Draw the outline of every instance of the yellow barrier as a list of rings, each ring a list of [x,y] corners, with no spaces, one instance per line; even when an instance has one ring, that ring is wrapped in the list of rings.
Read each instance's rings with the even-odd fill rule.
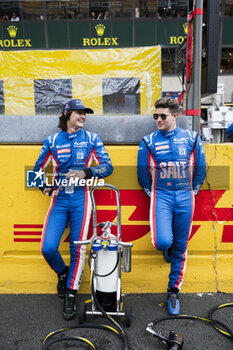
[[[61,101],[66,102],[68,99],[66,94],[72,93],[72,97],[82,99],[85,105],[91,105],[97,115],[103,115],[103,81],[107,78],[128,79],[128,84],[130,87],[130,78],[137,78],[140,82],[140,86],[135,93],[140,91],[140,114],[145,115],[151,115],[153,112],[153,105],[155,100],[161,96],[161,49],[158,45],[154,47],[90,50],[49,50],[5,52],[0,52],[0,58],[3,63],[1,67],[1,79],[3,80],[4,90],[5,115],[34,115],[36,103],[41,108],[47,102],[51,106],[50,100],[58,103],[59,97],[54,99],[54,94],[60,95]],[[49,92],[44,86],[45,82],[56,79],[68,79],[72,81],[72,87],[71,91],[63,91],[63,86],[58,85],[54,90]],[[35,79],[40,81],[39,96],[37,102],[34,87]],[[117,85],[112,93],[118,91]],[[135,89],[132,84],[130,91]],[[114,84],[112,79],[111,85]]]
[[[0,156],[1,171],[0,180],[1,191],[0,232],[0,293],[56,293],[56,276],[44,260],[40,251],[40,238],[43,221],[49,206],[50,199],[42,195],[39,190],[30,190],[25,188],[26,178],[25,168],[29,166],[33,166],[42,146],[22,145],[0,145]],[[208,174],[202,190],[197,196],[192,235],[189,245],[188,259],[182,292],[233,292],[232,276],[233,260],[233,182],[233,144],[205,145],[208,168]],[[160,252],[153,248],[150,239],[148,216],[149,199],[140,188],[137,181],[136,170],[137,146],[108,146],[107,148],[116,169],[106,182],[114,184],[121,190],[122,214],[122,228],[124,239],[133,239],[132,272],[128,274],[123,274],[123,291],[129,293],[166,292],[169,270],[169,264],[165,263]],[[90,290],[89,279],[89,270],[86,265],[80,291],[87,294]],[[98,208],[105,216],[109,214],[114,217],[115,205],[108,205],[99,202]],[[65,231],[61,245],[61,252],[68,265],[68,243],[66,239],[69,231]],[[226,191],[219,184],[223,178],[225,187],[227,180],[227,176],[223,176],[223,165],[229,172],[229,187]]]

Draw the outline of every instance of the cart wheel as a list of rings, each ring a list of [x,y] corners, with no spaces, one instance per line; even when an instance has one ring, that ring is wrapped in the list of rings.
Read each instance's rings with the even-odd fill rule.
[[[82,324],[85,322],[86,316],[86,304],[83,302],[82,301],[79,305],[79,323]]]
[[[130,327],[132,319],[132,306],[130,305],[126,305],[125,312],[125,322],[127,327]]]

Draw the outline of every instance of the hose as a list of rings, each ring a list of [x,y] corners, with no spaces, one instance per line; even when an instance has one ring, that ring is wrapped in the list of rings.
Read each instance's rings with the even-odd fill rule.
[[[50,339],[54,336],[66,331],[74,329],[79,329],[83,328],[88,329],[97,329],[109,331],[113,332],[114,334],[118,334],[115,329],[114,329],[108,325],[99,324],[87,324],[89,325],[70,326],[72,327],[62,328],[54,331],[50,333],[44,338],[42,350],[48,350],[50,346],[56,343],[59,343],[63,341],[77,341],[88,344],[91,349],[101,350],[100,349],[99,347],[98,347],[92,342],[85,338],[81,337],[69,336],[60,338]]]
[[[106,318],[117,328],[112,327],[108,325],[100,324],[92,324],[75,326],[59,329],[54,331],[50,333],[44,338],[42,346],[42,350],[49,350],[50,346],[56,343],[59,343],[63,341],[73,341],[80,342],[88,344],[91,349],[100,350],[94,343],[85,338],[81,337],[71,336],[67,336],[62,338],[58,338],[52,339],[51,338],[60,333],[73,329],[90,328],[94,329],[98,329],[110,331],[119,336],[122,341],[123,345],[121,350],[128,350],[128,339],[126,334],[122,328],[113,318],[108,315],[100,304],[97,298],[96,294],[94,290],[94,271],[91,275],[91,289],[94,300],[97,308],[104,316]],[[118,256],[118,262],[119,260],[119,254]],[[115,267],[111,273],[115,270]]]
[[[212,320],[213,320],[212,317],[213,313],[218,310],[226,307],[232,307],[233,305],[233,303],[227,303],[225,304],[221,304],[212,308],[209,312],[208,314],[208,318]],[[232,333],[231,331],[229,332],[224,331],[224,329],[217,327],[218,326],[214,323],[210,324],[219,332],[225,336],[233,340]],[[224,328],[226,329],[225,326]]]
[[[168,316],[153,320],[148,326],[154,327],[154,326],[163,321],[169,320],[180,319],[198,320],[201,321],[208,323],[214,327],[217,331],[227,337],[231,340],[233,341],[233,333],[231,329],[224,323],[215,319],[212,318],[212,316],[215,311],[225,307],[232,307],[233,303],[229,303],[227,304],[223,304],[213,307],[209,312],[207,317],[192,315],[186,315]],[[160,340],[168,344],[170,340],[165,337],[159,332],[157,332],[153,331],[153,335]]]
[[[56,343],[58,343],[66,341],[77,341],[88,344],[91,348],[96,350],[100,350],[95,344],[84,338],[80,337],[72,336],[68,336],[70,337],[64,337],[60,339],[54,339],[50,341],[47,342],[43,348],[44,349],[49,349],[50,346]]]
[[[119,335],[123,342],[123,346],[122,350],[128,350],[128,338],[122,327],[109,315],[106,313],[104,309],[100,304],[97,298],[96,294],[94,290],[94,274],[92,277],[91,285],[91,289],[94,300],[98,310],[112,323],[115,325]]]
[[[171,316],[165,317],[152,321],[153,325],[154,326],[159,323],[166,320],[181,319],[199,320],[202,321],[209,323],[216,326],[215,327],[221,326],[225,330],[228,337],[233,340],[233,334],[230,328],[222,322],[214,319],[210,319],[205,317],[192,315],[179,315],[175,316]]]

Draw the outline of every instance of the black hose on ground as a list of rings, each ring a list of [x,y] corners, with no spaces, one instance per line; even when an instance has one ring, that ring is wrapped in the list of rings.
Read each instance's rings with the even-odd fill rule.
[[[44,338],[42,350],[48,350],[53,344],[58,343],[65,341],[73,341],[80,342],[88,344],[91,349],[99,350],[99,348],[92,342],[87,339],[82,337],[68,336],[60,338],[50,339],[58,334],[73,329],[88,328],[105,330],[110,331],[119,336],[122,341],[123,345],[121,350],[128,350],[128,339],[126,334],[122,328],[113,318],[108,315],[100,304],[94,290],[94,273],[92,273],[91,285],[91,289],[95,304],[97,308],[104,316],[106,318],[115,326],[115,328],[110,326],[111,325],[97,324],[81,325],[59,329],[50,333]],[[116,269],[114,269],[111,273]],[[118,260],[119,262],[119,255]]]
[[[192,315],[185,315],[169,316],[156,319],[151,322],[148,326],[148,327],[147,331],[151,333],[155,337],[165,343],[170,344],[170,339],[161,334],[161,332],[157,332],[152,328],[156,325],[161,322],[169,320],[179,320],[183,319],[187,320],[187,319],[191,320],[202,321],[207,323],[214,327],[218,332],[227,337],[232,341],[233,341],[233,331],[224,323],[218,320],[212,318],[214,312],[225,307],[232,307],[233,303],[228,303],[226,304],[221,304],[212,308],[209,312],[207,317]],[[182,347],[182,343],[179,348],[180,350]]]
[[[212,326],[219,332],[225,336],[233,340],[232,331],[228,329],[228,331],[226,331],[226,328],[225,324],[223,328],[222,329],[220,325],[220,328],[219,328],[216,323],[211,323]],[[224,303],[226,304],[221,304],[217,306],[214,307],[209,311],[208,316],[209,319],[213,320],[213,318],[212,317],[214,312],[220,309],[227,307],[233,307],[233,303]],[[224,329],[225,327],[225,331]]]

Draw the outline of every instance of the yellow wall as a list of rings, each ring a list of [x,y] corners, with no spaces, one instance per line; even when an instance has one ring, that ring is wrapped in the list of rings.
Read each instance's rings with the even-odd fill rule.
[[[33,166],[38,156],[41,146],[23,145],[0,145],[0,164],[1,168],[0,179],[1,206],[0,217],[0,293],[56,293],[56,276],[44,260],[41,255],[39,242],[17,242],[16,239],[25,238],[40,239],[41,226],[37,228],[21,228],[15,225],[42,225],[50,200],[38,190],[30,190],[25,188],[25,167]],[[188,260],[182,292],[233,292],[232,274],[233,260],[233,144],[204,145],[208,164],[208,174],[206,182],[196,200],[196,211],[193,224],[195,233],[190,241]],[[145,203],[149,200],[139,187],[136,176],[136,168],[137,146],[108,146],[107,148],[115,167],[115,172],[106,180],[121,189],[122,201],[122,227],[124,231],[134,232],[143,236],[133,241],[132,272],[128,274],[123,274],[123,291],[131,293],[160,292],[166,292],[169,270],[169,264],[165,263],[160,252],[155,250],[151,245],[148,221],[148,212]],[[86,293],[90,292],[89,283],[89,269],[86,265],[80,292]],[[68,264],[68,243],[64,241],[68,234],[68,230],[64,235],[61,245],[61,252]],[[229,176],[229,189],[223,191],[221,184],[223,178],[225,187],[227,184],[223,166],[230,171]],[[101,205],[98,209],[109,211],[115,207]],[[28,235],[23,232],[33,231],[39,234]]]

